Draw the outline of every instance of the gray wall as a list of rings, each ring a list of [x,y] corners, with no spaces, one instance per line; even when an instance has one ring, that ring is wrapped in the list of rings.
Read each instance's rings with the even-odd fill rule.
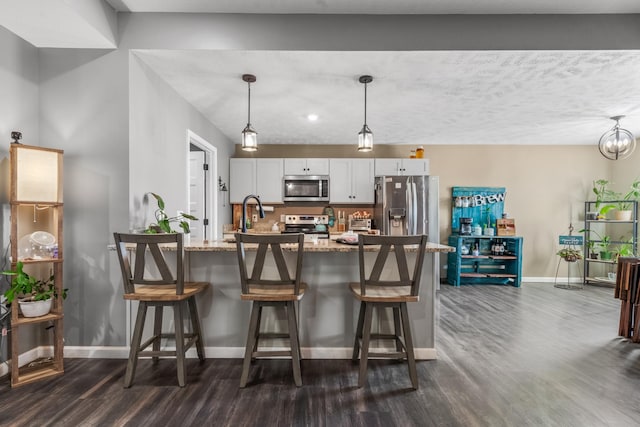
[[[106,250],[114,230],[126,230],[128,226],[128,192],[129,172],[128,55],[126,51],[109,52],[86,50],[44,49],[40,51],[40,124],[42,145],[64,149],[64,212],[65,286],[71,290],[65,304],[65,345],[123,345],[125,336],[125,312],[120,293],[119,271],[115,258]]]
[[[21,131],[23,135],[22,143],[39,146],[38,91],[38,50],[0,26],[0,142],[0,190],[0,270],[10,269],[9,260],[3,256],[9,245],[10,225],[9,187],[10,169],[8,153],[11,131]],[[38,331],[32,328],[24,332],[20,347],[21,352],[31,348],[36,344],[35,336]],[[7,337],[0,337],[0,361],[6,360],[8,356],[7,345]],[[0,276],[0,294],[4,293],[10,284],[7,276]]]
[[[188,210],[186,166],[188,162],[186,152],[187,130],[191,130],[217,149],[217,172],[228,183],[229,158],[235,149],[233,142],[229,140],[200,113],[196,110],[133,54],[130,56],[130,115],[131,119],[129,156],[131,160],[129,189],[131,194],[130,201],[131,223],[129,229],[144,228],[152,218],[152,212],[156,205],[154,199],[148,207],[144,195],[150,191],[160,194],[166,202],[166,213],[173,214],[178,210]],[[218,199],[218,235],[222,236],[222,224],[231,222],[231,208],[222,206],[222,198]],[[143,222],[146,213],[147,223]],[[217,183],[217,175],[213,178]]]

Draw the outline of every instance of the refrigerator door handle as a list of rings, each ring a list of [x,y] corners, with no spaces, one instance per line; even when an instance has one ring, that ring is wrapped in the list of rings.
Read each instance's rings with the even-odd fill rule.
[[[416,235],[417,233],[418,218],[417,211],[418,206],[417,199],[417,188],[416,183],[412,180],[411,184],[412,188],[412,200],[411,204],[412,212],[412,233],[410,234]]]
[[[406,200],[405,226],[405,234],[410,234],[412,229],[412,220],[413,222],[412,213],[413,212],[412,205],[412,185],[411,178],[407,178],[406,185],[406,190],[405,194]]]

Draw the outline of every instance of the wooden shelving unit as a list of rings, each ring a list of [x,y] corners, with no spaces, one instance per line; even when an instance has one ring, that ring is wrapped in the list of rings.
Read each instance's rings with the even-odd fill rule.
[[[456,252],[448,254],[448,264],[447,280],[450,285],[457,286],[464,284],[509,284],[517,287],[521,286],[522,264],[522,237],[512,236],[487,236],[451,235],[448,240],[448,245],[456,248]],[[506,244],[507,255],[494,255],[490,253],[491,244],[494,240],[502,241]],[[476,245],[480,248],[480,255],[462,254],[462,247],[470,248]]]
[[[53,274],[57,294],[62,296],[63,286],[63,214],[62,179],[63,151],[20,144],[10,144],[11,175],[11,191],[10,195],[11,213],[11,268],[15,269],[17,262],[21,260],[26,271],[32,276],[45,277]],[[15,387],[63,374],[63,299],[61,297],[54,299],[50,314],[34,318],[23,317],[19,312],[17,301],[12,304],[10,344],[11,352],[11,386]],[[53,354],[50,360],[40,361],[19,367],[20,337],[26,328],[32,328],[36,325],[48,326],[52,326],[52,338]],[[21,259],[19,251],[19,239],[35,231],[45,231],[54,235],[57,241],[57,257],[43,257],[35,256]]]

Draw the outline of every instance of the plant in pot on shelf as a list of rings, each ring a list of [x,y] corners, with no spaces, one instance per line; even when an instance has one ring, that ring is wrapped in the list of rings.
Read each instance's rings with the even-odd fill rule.
[[[162,197],[155,193],[151,192],[149,193],[156,199],[158,208],[156,209],[154,214],[156,219],[156,223],[151,223],[144,232],[148,234],[167,233],[175,233],[176,231],[171,228],[171,223],[176,221],[185,234],[190,233],[190,228],[188,220],[199,220],[195,216],[182,212],[176,216],[170,217],[165,211],[165,203]]]
[[[633,238],[629,238],[625,240],[625,236],[622,236],[619,241],[624,242],[619,245],[617,256],[618,257],[635,257],[636,255],[634,251],[633,244]]]
[[[3,271],[2,274],[12,276],[11,286],[4,294],[7,303],[10,304],[17,298],[20,309],[25,317],[38,317],[46,314],[50,311],[53,298],[59,297],[54,284],[54,276],[41,280],[31,276],[23,270],[24,264],[18,260],[15,270],[7,271]],[[68,289],[63,289],[61,297],[66,298]]]
[[[618,192],[614,192],[612,197],[617,201],[615,205],[616,210],[615,215],[615,219],[629,221],[632,217],[632,211],[633,201],[640,200],[640,181],[637,177],[632,183],[627,193]]]
[[[590,243],[598,246],[599,250],[600,260],[613,260],[613,251],[610,250],[611,240],[610,236],[607,235],[601,236],[597,231],[593,230],[582,229],[578,232],[583,233],[587,232],[592,233],[599,239],[598,243],[592,240],[590,235],[586,236],[587,240],[587,244],[591,249]]]
[[[578,260],[583,258],[582,253],[579,249],[571,248],[564,248],[557,252],[557,253],[561,258],[568,262],[575,262]]]
[[[603,204],[604,201],[614,198],[615,194],[612,190],[608,188],[609,184],[609,181],[604,179],[599,179],[594,181],[592,190],[596,197],[595,209],[597,209],[596,215],[596,219],[604,219],[609,211],[610,211],[616,207],[612,204]]]
[[[586,243],[588,250],[588,254],[590,259],[598,259],[598,253],[595,249],[596,245],[596,242],[590,240]]]

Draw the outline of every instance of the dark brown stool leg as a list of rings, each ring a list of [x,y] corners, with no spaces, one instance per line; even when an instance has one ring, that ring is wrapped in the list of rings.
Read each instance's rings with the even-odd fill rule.
[[[359,312],[356,330],[354,342],[354,346],[353,350],[352,359],[354,361],[358,360],[359,355],[360,351],[360,341],[362,338],[363,326],[364,322],[365,304],[364,302],[361,302]]]
[[[411,333],[409,316],[408,315],[407,304],[403,302],[400,307],[401,311],[403,327],[404,331],[405,343],[405,348],[406,352],[410,378],[414,389],[418,389],[419,387],[417,373],[414,350]]]
[[[177,373],[179,386],[184,387],[186,383],[185,360],[185,351],[183,315],[183,301],[179,301],[174,304],[174,319],[175,329],[176,351]]]
[[[197,354],[200,361],[205,361],[204,347],[202,335],[201,328],[195,296],[193,296],[188,299],[188,303],[191,321],[193,332],[196,338],[196,344]]]
[[[160,351],[161,340],[163,317],[163,307],[160,305],[155,305],[154,308],[154,339],[152,348],[154,352]],[[154,364],[158,363],[159,359],[158,355],[151,358]]]
[[[143,301],[139,301],[138,310],[136,318],[136,322],[131,342],[129,357],[125,374],[124,385],[125,388],[130,388],[136,369],[142,336],[143,329],[145,321],[147,309],[147,303]]]
[[[257,334],[260,328],[259,319],[262,307],[258,301],[253,301],[249,327],[245,349],[245,353],[240,383],[240,388],[244,388],[247,383],[252,356],[255,346],[257,346]]]
[[[294,301],[287,301],[286,307],[288,322],[290,341],[292,364],[295,385],[299,387],[302,385],[300,362],[300,354],[297,323],[295,316]]]
[[[362,335],[362,342],[360,358],[358,389],[364,386],[366,382],[368,357],[372,323],[373,303],[365,303],[365,311],[363,328]]]

